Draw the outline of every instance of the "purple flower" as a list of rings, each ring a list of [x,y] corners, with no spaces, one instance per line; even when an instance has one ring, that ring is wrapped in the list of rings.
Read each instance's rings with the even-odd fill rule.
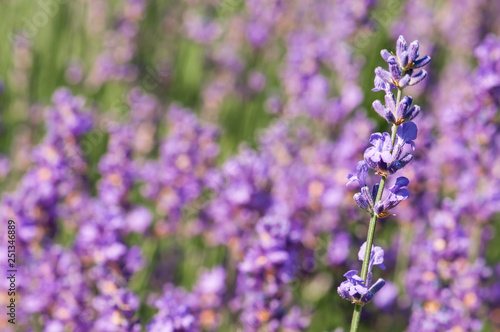
[[[376,293],[384,286],[385,282],[383,279],[379,279],[369,290],[363,279],[357,275],[358,270],[351,270],[343,275],[348,279],[345,281],[343,281],[337,290],[340,296],[345,299],[355,304],[362,305],[370,302],[373,298]]]
[[[387,92],[385,98],[385,108],[379,100],[374,101],[372,105],[375,110],[381,117],[385,118],[388,122],[393,124],[400,125],[401,123],[413,120],[420,112],[420,106],[416,105],[412,106],[412,97],[408,96],[404,96],[396,108],[396,101],[394,96],[391,92]]]
[[[164,286],[164,287],[162,296],[154,301],[154,305],[160,310],[158,312],[154,317],[152,321],[147,325],[146,330],[149,332],[158,332],[162,331],[177,332],[192,332],[199,331],[195,310],[186,300],[187,294],[182,288],[176,288],[169,284]]]
[[[385,173],[387,170],[387,166],[393,161],[392,152],[391,154],[392,147],[392,143],[390,134],[383,132],[385,133],[376,133],[372,134],[369,143],[374,146],[367,148],[364,154],[364,159],[367,164],[371,168],[375,170],[379,173]]]
[[[414,157],[409,153],[403,155],[404,149],[408,144],[413,151],[415,148],[414,140],[417,138],[418,130],[416,125],[412,122],[406,122],[399,126],[397,131],[393,154],[394,161],[389,167],[389,173],[393,174],[400,169],[407,165]]]
[[[327,251],[328,255],[329,263],[335,266],[339,265],[345,262],[348,257],[349,253],[350,242],[350,235],[346,232],[341,232],[336,234],[329,245]]]
[[[363,279],[357,275],[358,270],[351,270],[344,274],[347,279],[346,281],[342,282],[337,291],[341,297],[354,303],[356,303],[359,301],[363,303],[361,300],[368,292],[368,289]],[[372,297],[368,296],[369,297],[368,301],[364,302],[365,303],[369,302]],[[367,300],[366,296],[364,299]]]
[[[370,273],[373,267],[373,266],[377,266],[383,270],[385,270],[385,265],[383,264],[384,258],[384,251],[381,247],[372,245],[372,249],[370,257],[369,266],[368,270]],[[364,261],[364,257],[366,252],[366,242],[364,242],[360,249],[358,253],[358,259],[362,261]]]
[[[126,217],[126,229],[131,232],[144,233],[151,223],[153,218],[151,212],[146,208],[142,206],[137,206],[130,211]]]
[[[385,267],[383,263],[384,259],[384,250],[380,247],[372,245],[372,249],[369,263],[366,283],[361,277],[357,275],[357,270],[349,270],[344,276],[348,279],[342,283],[338,288],[338,292],[341,297],[356,304],[363,305],[371,301],[374,295],[385,285],[385,281],[383,279],[379,279],[370,287],[372,275],[371,271],[373,266],[377,266],[385,270]],[[366,241],[360,248],[358,255],[359,260],[364,261],[364,259],[366,248]]]
[[[370,168],[374,169],[378,174],[385,175],[394,173],[408,164],[413,158],[412,154],[407,153],[403,155],[404,149],[408,144],[413,151],[415,145],[413,141],[417,136],[417,126],[412,122],[405,122],[398,127],[394,148],[389,133],[375,133],[371,135],[370,142],[373,146],[366,149],[364,155],[364,159]]]
[[[397,206],[401,202],[405,200],[410,196],[409,192],[406,187],[408,186],[409,182],[408,178],[403,177],[399,177],[394,185],[389,189],[390,193],[385,200],[375,203],[374,210],[379,218],[384,218],[390,215],[388,211]]]
[[[377,296],[374,300],[375,305],[379,308],[385,310],[390,310],[391,308],[394,304],[397,298],[398,294],[398,288],[392,283],[388,281],[383,289],[379,292]]]
[[[372,90],[373,92],[384,91],[387,93],[391,93],[389,92],[396,86],[392,85],[394,84],[388,83],[380,77],[376,75],[374,80],[374,84],[375,86]]]
[[[362,209],[371,213],[373,209],[373,205],[376,198],[377,192],[379,187],[378,184],[374,186],[373,187],[371,194],[369,188],[366,186],[362,187],[360,192],[355,194],[353,198],[354,198],[355,203]]]
[[[368,174],[369,168],[365,161],[359,161],[357,165],[357,170],[356,175],[350,174],[348,176],[348,181],[346,185],[350,185],[350,184],[355,182],[356,180],[359,187],[362,187],[366,185],[366,178]]]

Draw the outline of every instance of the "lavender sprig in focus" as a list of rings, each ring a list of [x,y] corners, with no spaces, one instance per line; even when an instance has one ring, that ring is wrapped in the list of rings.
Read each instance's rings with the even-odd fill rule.
[[[402,96],[403,88],[420,83],[427,75],[427,71],[418,69],[428,64],[431,59],[428,55],[419,59],[419,42],[414,40],[409,46],[402,35],[397,40],[396,55],[385,50],[380,51],[382,56],[389,66],[389,71],[379,67],[375,69],[375,88],[371,91],[385,91],[385,106],[377,99],[373,104],[375,111],[392,125],[392,133],[376,133],[372,134],[369,141],[372,146],[367,149],[364,154],[364,160],[358,163],[356,175],[350,174],[347,185],[354,183],[360,186],[360,191],[353,196],[357,205],[371,214],[367,239],[361,248],[358,256],[363,263],[360,277],[355,270],[348,271],[344,276],[348,279],[338,287],[338,293],[345,299],[355,304],[351,327],[351,332],[357,331],[359,324],[362,306],[372,300],[374,295],[384,286],[385,281],[380,279],[370,287],[372,276],[371,270],[373,266],[377,265],[384,268],[383,263],[384,252],[382,248],[373,246],[373,241],[377,219],[390,216],[390,210],[409,197],[409,192],[407,188],[409,181],[406,177],[398,177],[393,186],[389,189],[390,193],[383,200],[382,197],[388,176],[394,174],[408,164],[413,158],[411,153],[415,148],[414,140],[417,136],[417,126],[412,121],[420,112],[420,107],[416,105],[412,106],[412,96]],[[371,191],[366,182],[370,167],[377,174],[381,176],[380,183],[375,185]],[[397,90],[396,96],[392,93],[393,89]]]

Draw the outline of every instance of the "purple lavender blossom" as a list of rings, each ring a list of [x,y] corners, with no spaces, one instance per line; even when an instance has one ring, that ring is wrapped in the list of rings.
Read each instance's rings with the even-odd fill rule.
[[[362,161],[361,161],[359,162],[358,162],[356,175],[350,174],[348,176],[348,180],[349,180],[346,185],[349,185],[354,182],[357,181],[359,187],[362,187],[366,185],[366,178],[368,174],[369,168],[366,162]]]
[[[364,159],[366,163],[371,168],[375,170],[380,173],[385,173],[387,170],[387,165],[392,163],[393,159],[392,152],[393,146],[391,141],[391,137],[389,133],[373,133],[370,138],[370,143],[374,147],[369,147],[364,154]]]
[[[393,186],[389,188],[390,193],[385,199],[375,203],[374,208],[375,213],[377,214],[379,218],[384,218],[391,215],[387,212],[397,206],[398,204],[407,199],[410,195],[409,191],[406,189],[409,184],[409,180],[404,177],[398,177],[396,182]]]
[[[361,171],[363,164],[358,164],[358,176],[348,175],[349,183],[357,180],[362,189],[354,195],[354,200],[360,208],[369,212],[371,216],[367,237],[367,241],[360,249],[358,256],[363,262],[361,277],[357,276],[357,271],[352,270],[345,274],[348,280],[343,282],[338,289],[339,294],[344,298],[356,304],[352,318],[351,331],[357,331],[361,316],[362,306],[370,301],[375,293],[385,285],[385,281],[381,278],[369,289],[372,277],[371,271],[374,265],[384,268],[383,261],[384,251],[379,247],[372,247],[377,219],[389,216],[388,211],[409,197],[409,191],[405,188],[410,184],[406,177],[399,177],[394,185],[389,189],[390,193],[384,200],[382,197],[388,176],[396,172],[408,164],[414,158],[409,152],[403,154],[408,146],[412,151],[416,148],[413,141],[417,136],[417,127],[412,121],[420,112],[419,106],[412,106],[413,100],[410,96],[402,96],[403,87],[414,85],[422,81],[428,75],[424,69],[415,74],[414,69],[424,66],[430,62],[430,57],[418,58],[419,41],[415,41],[408,46],[404,38],[400,36],[397,42],[396,55],[390,53],[386,50],[382,50],[381,55],[390,67],[388,71],[379,67],[375,69],[375,87],[373,91],[385,91],[385,108],[379,100],[373,102],[373,107],[378,114],[392,124],[392,135],[388,133],[375,133],[371,135],[370,140],[371,147],[366,149],[364,155],[364,163],[381,176],[380,184],[374,186],[371,192],[366,184],[366,177],[367,171]],[[391,91],[397,87],[397,98]]]
[[[369,303],[377,292],[381,290],[385,283],[384,279],[378,279],[370,288],[371,280],[371,271],[373,266],[377,266],[384,270],[386,269],[383,263],[384,259],[384,252],[382,248],[377,246],[373,246],[368,267],[368,277],[366,281],[356,274],[359,272],[356,270],[351,270],[343,275],[348,279],[340,284],[337,290],[340,296],[345,299],[350,301],[355,304],[362,305]],[[364,259],[366,248],[366,241],[360,248],[358,255],[359,260],[363,261]]]
[[[406,166],[414,157],[409,153],[403,154],[405,147],[410,146],[413,151],[415,146],[413,141],[417,136],[417,126],[412,122],[408,122],[400,125],[397,130],[396,139],[393,146],[390,134],[386,133],[376,133],[371,135],[370,142],[373,146],[368,148],[364,154],[364,159],[367,165],[378,173],[382,175],[387,173],[392,174]]]
[[[415,69],[421,68],[430,63],[431,59],[428,55],[419,59],[418,60],[419,55],[418,51],[419,47],[418,41],[414,41],[408,46],[403,36],[399,36],[396,49],[396,56],[386,50],[382,50],[381,53],[382,58],[389,64],[389,71],[385,70],[380,67],[375,68],[375,73],[379,80],[376,80],[375,85],[378,91],[382,89],[387,91],[391,90],[387,86],[383,86],[382,81],[386,84],[401,88],[418,84],[427,77],[427,73],[424,69],[415,74]]]
[[[356,274],[359,272],[356,270],[351,270],[344,274],[347,279],[346,281],[342,282],[337,291],[341,297],[354,303],[366,303],[370,302],[373,297],[369,292],[364,280]]]
[[[401,123],[413,120],[420,112],[420,106],[416,105],[412,106],[413,99],[409,96],[404,96],[396,109],[396,101],[395,97],[392,92],[388,91],[385,97],[385,108],[379,100],[374,101],[372,105],[375,110],[381,117],[385,118],[388,122],[393,124],[400,125]]]

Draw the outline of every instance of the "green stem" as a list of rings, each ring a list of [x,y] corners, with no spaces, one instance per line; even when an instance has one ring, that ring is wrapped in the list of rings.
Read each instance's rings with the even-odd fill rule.
[[[359,324],[361,315],[362,307],[361,305],[357,305],[356,303],[354,310],[352,319],[350,332],[357,332],[357,331]]]
[[[365,254],[362,266],[361,274],[361,278],[366,282],[368,274],[369,263],[371,255],[377,220],[377,214],[373,211],[370,220],[366,243],[366,247]],[[352,319],[350,332],[357,332],[359,326],[362,306],[356,304],[354,310]],[[387,175],[382,175],[374,204],[380,201],[386,184]],[[398,125],[393,124],[392,129],[392,133],[391,138],[392,142],[392,146],[394,146]],[[398,107],[401,99],[402,89],[398,88],[396,105],[396,109]]]

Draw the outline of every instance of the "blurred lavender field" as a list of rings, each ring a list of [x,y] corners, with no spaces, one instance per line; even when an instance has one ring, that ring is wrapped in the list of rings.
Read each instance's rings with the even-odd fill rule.
[[[432,56],[427,79],[418,86],[406,88],[423,111],[415,121],[419,129],[413,161],[400,172],[410,179],[410,197],[377,225],[375,244],[384,248],[386,270],[378,273],[387,284],[362,311],[360,331],[500,331],[500,44],[500,2],[496,0],[216,0],[150,1],[146,0],[0,1],[0,141],[0,252],[2,273],[7,274],[8,219],[16,222],[16,325],[7,322],[8,280],[0,284],[0,331],[143,331],[348,332],[354,306],[336,294],[346,270],[359,270],[358,249],[366,239],[369,217],[352,202],[355,189],[345,184],[369,145],[370,133],[387,130],[387,123],[374,112],[372,101],[384,98],[382,92],[373,92],[375,67],[384,65],[380,49],[393,50],[398,36],[420,41],[420,54]]]

